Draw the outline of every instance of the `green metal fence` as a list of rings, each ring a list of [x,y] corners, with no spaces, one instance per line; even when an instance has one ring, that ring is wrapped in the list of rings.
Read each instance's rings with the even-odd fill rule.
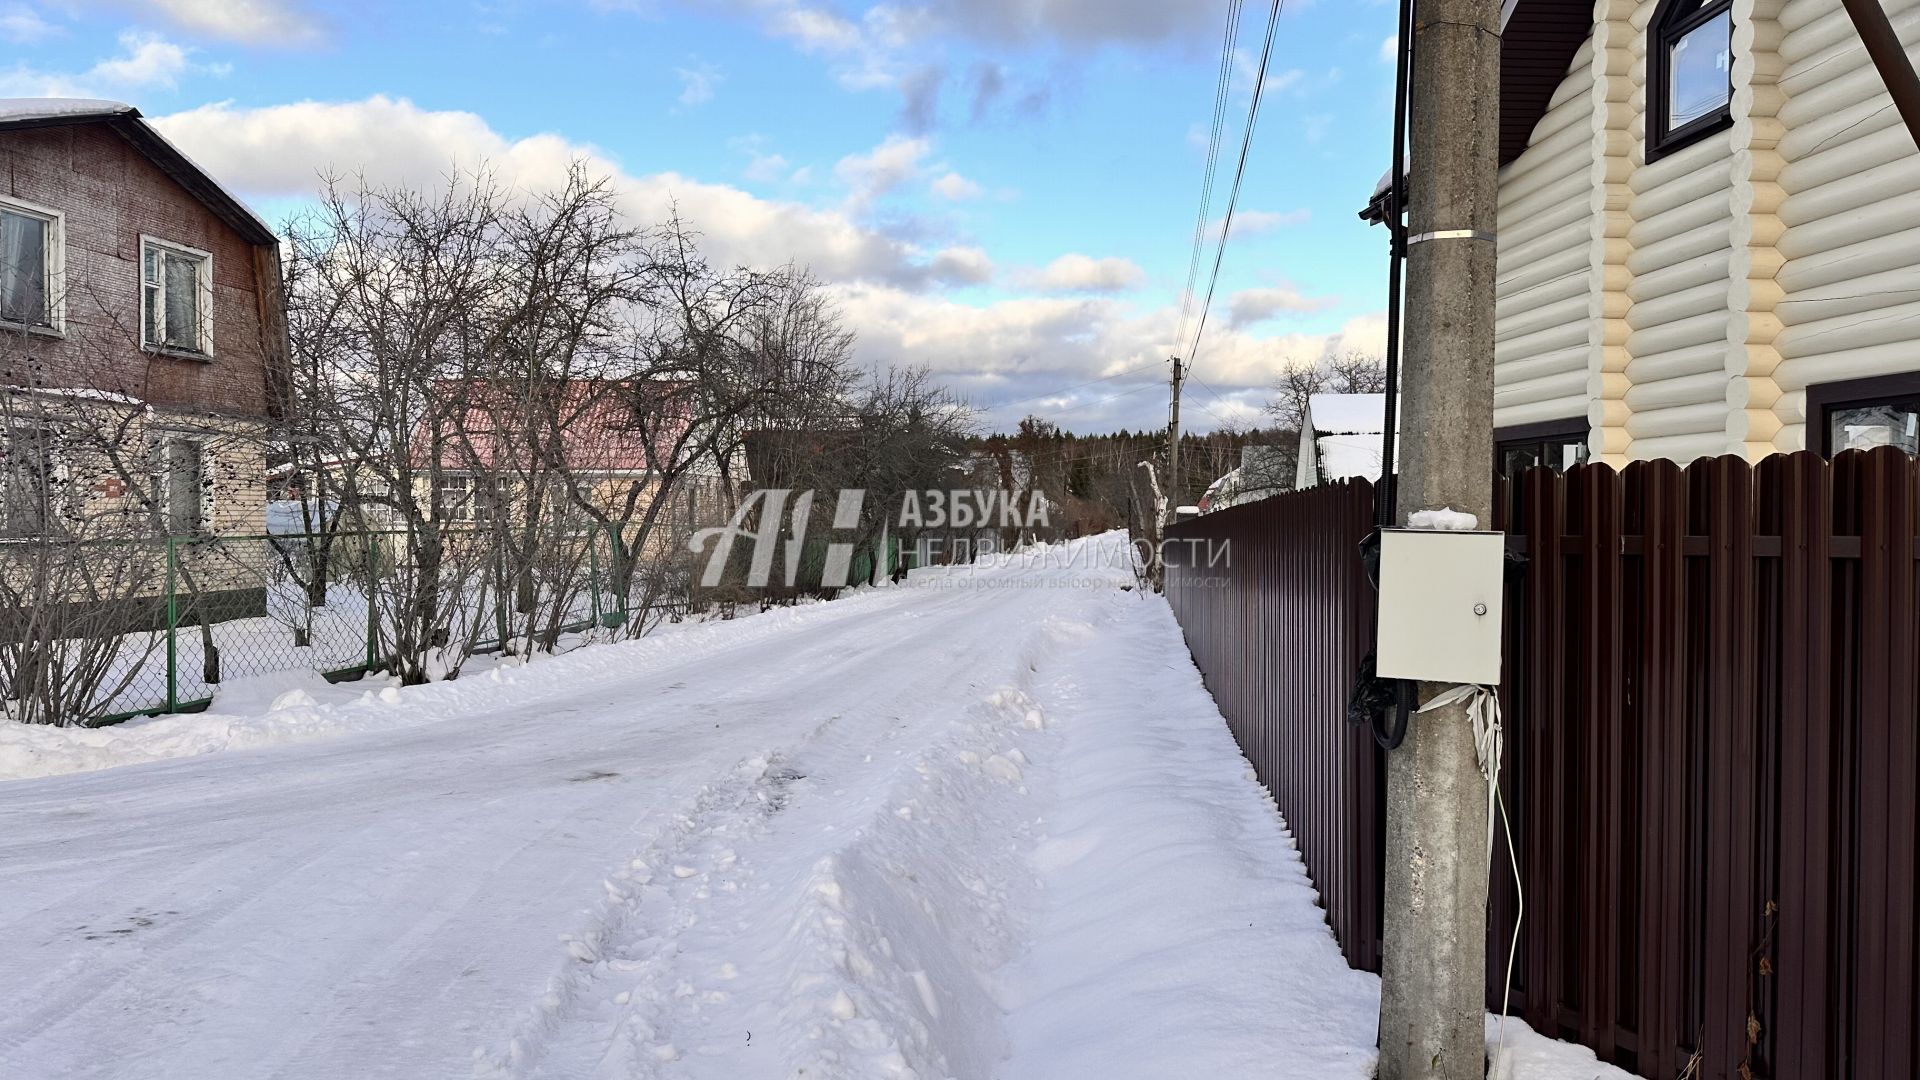
[[[723,585],[709,590],[697,581],[701,565],[680,536],[659,534],[639,553],[604,528],[514,533],[484,527],[439,530],[443,559],[437,568],[442,642],[425,644],[415,614],[398,610],[405,599],[419,595],[421,551],[404,530],[65,541],[36,539],[0,544],[0,585],[42,573],[38,591],[11,588],[0,600],[0,698],[19,719],[103,726],[143,715],[222,709],[221,697],[263,698],[299,681],[275,677],[306,672],[334,682],[396,669],[399,657],[419,657],[426,647],[445,649],[455,659],[503,649],[530,651],[598,627],[612,629],[691,612],[705,602],[738,603],[743,596],[778,604],[787,593],[818,593],[827,545],[817,537],[805,540],[798,583],[742,591],[749,551],[739,547]],[[917,560],[891,537],[886,547],[856,552],[850,583],[862,583]],[[415,630],[411,652],[396,645],[402,623]]]
[[[69,545],[61,557],[104,565],[139,566],[139,572],[119,574],[112,589],[78,593],[63,584],[68,598],[57,605],[16,601],[15,627],[0,637],[5,697],[20,697],[22,679],[65,680],[70,698],[60,722],[104,725],[143,715],[204,710],[215,705],[222,690],[289,672],[310,672],[334,682],[392,667],[397,604],[406,575],[420,572],[406,560],[406,533],[390,531],[157,538]],[[499,534],[487,529],[443,530],[446,643],[463,654],[492,652],[530,635],[568,635],[627,622],[630,598],[609,587],[621,552],[605,529],[546,534],[519,545],[520,560],[502,559]],[[17,544],[0,573],[21,573],[31,549]]]

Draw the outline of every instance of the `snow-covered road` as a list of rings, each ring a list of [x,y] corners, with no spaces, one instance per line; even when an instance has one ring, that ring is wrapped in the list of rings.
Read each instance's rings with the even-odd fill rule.
[[[0,785],[0,1078],[688,1077],[709,1080],[803,1077],[1046,1080],[1249,1076],[1362,1077],[1370,1070],[1375,981],[1342,965],[1278,818],[1246,769],[1182,649],[1164,602],[1122,590],[1111,537],[1052,552],[1053,565],[922,572],[908,585],[544,661],[502,692],[511,705],[390,729]],[[479,680],[460,680],[467,701],[487,702]]]

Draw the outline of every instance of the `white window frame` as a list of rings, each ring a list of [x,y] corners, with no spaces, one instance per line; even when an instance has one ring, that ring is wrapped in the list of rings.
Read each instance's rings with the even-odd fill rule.
[[[213,458],[209,450],[210,438],[207,434],[171,429],[156,429],[150,436],[150,479],[154,499],[153,516],[156,533],[163,536],[205,536],[213,534],[215,502],[213,476]],[[198,528],[190,532],[178,533],[173,530],[171,448],[179,441],[198,445],[201,482],[198,497]]]
[[[141,234],[139,258],[136,265],[137,282],[140,301],[140,331],[143,348],[155,352],[209,359],[214,355],[213,328],[213,255],[209,252],[147,234]],[[199,284],[200,346],[197,350],[187,350],[164,343],[164,299],[166,286],[163,278],[161,285],[162,307],[158,320],[162,327],[162,341],[150,341],[147,336],[149,321],[149,301],[145,272],[148,248],[195,258],[203,265]],[[165,263],[163,259],[160,265],[164,274]]]
[[[59,336],[65,335],[65,240],[64,213],[56,209],[9,196],[0,197],[0,208],[46,221],[49,227],[47,247],[46,292],[48,303],[48,324],[39,324],[0,319],[0,326]]]
[[[448,514],[447,521],[454,523],[471,523],[474,519],[476,491],[475,477],[463,472],[442,471],[433,482],[442,508]],[[451,497],[457,493],[459,497],[456,501]]]

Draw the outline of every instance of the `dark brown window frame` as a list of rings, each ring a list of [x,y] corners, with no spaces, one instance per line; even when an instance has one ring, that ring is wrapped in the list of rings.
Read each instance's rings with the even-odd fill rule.
[[[1646,141],[1646,160],[1652,162],[1732,126],[1730,85],[1727,104],[1715,112],[1672,130],[1667,129],[1668,111],[1671,106],[1671,64],[1672,46],[1689,32],[1722,15],[1731,13],[1732,0],[1711,0],[1690,13],[1679,15],[1674,10],[1680,0],[1663,0],[1649,27],[1648,78],[1648,117]]]
[[[1581,416],[1496,428],[1493,433],[1494,465],[1496,476],[1500,472],[1505,450],[1518,444],[1530,444],[1564,440],[1571,441],[1577,438],[1581,442],[1590,442],[1592,428],[1586,416]]]
[[[1824,457],[1831,458],[1833,453],[1829,413],[1833,408],[1867,405],[1905,398],[1920,398],[1920,372],[1909,372],[1808,385],[1806,389],[1807,423],[1817,428],[1817,437],[1807,441],[1808,447],[1815,449]]]

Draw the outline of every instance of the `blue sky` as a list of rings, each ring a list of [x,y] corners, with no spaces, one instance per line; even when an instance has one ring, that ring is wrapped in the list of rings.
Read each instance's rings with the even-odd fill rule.
[[[869,364],[925,364],[1002,429],[1030,410],[1082,431],[1164,424],[1164,357],[1174,350],[1228,2],[1224,0],[515,0],[392,3],[289,0],[0,0],[0,96],[99,96],[128,101],[272,221],[299,207],[329,168],[386,183],[430,183],[454,167],[487,162],[519,185],[541,187],[579,157],[614,177],[630,214],[656,219],[671,201],[707,236],[716,260],[757,265],[800,259],[831,283]],[[1353,217],[1381,170],[1390,131],[1392,5],[1374,0],[1290,0],[1283,12],[1235,229],[1196,366],[1189,425],[1256,421],[1277,370],[1327,353],[1380,348],[1385,240]],[[1215,215],[1223,208],[1267,11],[1246,3]]]

